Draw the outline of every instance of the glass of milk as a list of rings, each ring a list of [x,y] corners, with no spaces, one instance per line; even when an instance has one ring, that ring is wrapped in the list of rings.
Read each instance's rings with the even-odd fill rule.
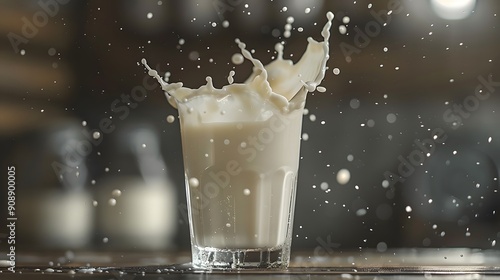
[[[183,103],[178,103],[186,180],[188,210],[193,258],[193,265],[204,268],[287,267],[289,261],[299,156],[302,118],[302,108],[287,112],[279,111],[271,104],[262,100],[258,93],[244,92],[239,95],[233,93],[218,99],[208,96],[201,96]]]
[[[229,84],[221,88],[214,88],[211,77],[207,77],[207,84],[196,89],[184,87],[182,82],[170,83],[147,65],[146,60],[142,61],[151,76],[158,80],[170,104],[178,109],[180,122],[187,195],[187,203],[192,249],[192,262],[195,267],[207,269],[284,268],[289,265],[297,176],[299,164],[300,139],[303,113],[307,92],[327,90],[318,86],[325,75],[327,61],[329,57],[329,46],[328,42],[333,14],[329,12],[327,16],[328,20],[321,33],[324,40],[320,43],[309,37],[307,49],[297,63],[283,59],[284,46],[280,43],[275,46],[277,58],[265,66],[248,51],[245,44],[239,40],[235,40],[244,58],[253,63],[253,74],[243,83],[233,83],[233,70],[228,77]]]

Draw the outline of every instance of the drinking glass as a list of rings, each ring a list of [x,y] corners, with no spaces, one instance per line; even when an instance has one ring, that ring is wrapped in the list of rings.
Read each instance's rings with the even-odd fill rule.
[[[278,109],[271,104],[251,95],[246,96],[244,100],[238,100],[238,96],[227,96],[222,98],[206,95],[178,102],[185,174],[188,212],[192,253],[192,262],[195,267],[207,269],[286,268],[289,264],[299,158],[303,105],[290,111]]]

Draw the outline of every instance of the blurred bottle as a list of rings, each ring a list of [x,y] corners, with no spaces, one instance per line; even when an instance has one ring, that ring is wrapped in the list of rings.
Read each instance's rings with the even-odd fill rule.
[[[47,249],[75,249],[84,248],[90,244],[93,228],[94,207],[87,186],[88,170],[86,164],[86,159],[90,150],[86,150],[89,144],[81,132],[82,127],[75,121],[65,120],[52,123],[41,127],[37,130],[27,134],[19,140],[13,153],[18,177],[16,203],[19,244],[30,249],[42,248]]]
[[[153,128],[144,124],[134,124],[130,123],[126,128],[113,134],[111,152],[112,154],[112,166],[121,166],[116,170],[110,170],[106,166],[108,176],[98,183],[97,198],[97,210],[98,242],[105,248],[124,250],[158,250],[172,247],[172,240],[177,230],[176,195],[173,184],[168,176],[165,163],[161,155],[159,137]]]

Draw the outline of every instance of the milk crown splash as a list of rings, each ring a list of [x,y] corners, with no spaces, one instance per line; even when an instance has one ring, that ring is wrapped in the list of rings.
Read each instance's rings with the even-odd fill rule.
[[[219,89],[214,88],[211,76],[206,78],[207,84],[196,89],[185,88],[182,82],[170,83],[159,76],[158,72],[150,67],[144,58],[141,62],[148,69],[148,74],[159,82],[169,102],[174,108],[178,108],[178,103],[184,103],[198,97],[208,95],[221,101],[229,95],[256,94],[263,100],[270,103],[277,109],[287,112],[303,107],[308,92],[314,91],[324,78],[327,69],[326,64],[329,58],[329,46],[330,30],[334,16],[333,12],[327,12],[327,21],[321,33],[324,40],[320,43],[309,36],[307,49],[299,61],[295,64],[290,60],[283,59],[284,46],[280,43],[276,44],[277,58],[265,66],[248,51],[245,44],[238,39],[235,40],[243,56],[250,61],[254,66],[252,75],[243,83],[231,83]]]

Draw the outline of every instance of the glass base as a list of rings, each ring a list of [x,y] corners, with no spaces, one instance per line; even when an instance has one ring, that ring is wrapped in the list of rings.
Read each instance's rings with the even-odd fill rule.
[[[221,249],[210,247],[201,247],[194,245],[192,248],[192,263],[194,267],[204,269],[241,269],[264,268],[274,268],[285,269],[289,266],[290,250],[282,247],[251,249]]]

